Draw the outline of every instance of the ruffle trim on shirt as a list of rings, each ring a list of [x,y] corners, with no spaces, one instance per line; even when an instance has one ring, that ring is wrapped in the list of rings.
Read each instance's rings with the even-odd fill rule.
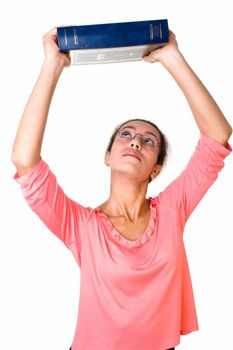
[[[110,233],[114,239],[122,245],[129,248],[141,246],[147,242],[150,238],[153,233],[155,233],[155,224],[157,220],[157,212],[158,214],[157,205],[157,199],[155,198],[149,197],[150,203],[150,216],[148,225],[143,234],[136,240],[129,240],[119,233],[115,227],[113,225],[107,216],[107,215],[100,211],[99,208],[94,209],[94,212],[99,215],[99,216],[104,218],[106,225],[108,228]]]

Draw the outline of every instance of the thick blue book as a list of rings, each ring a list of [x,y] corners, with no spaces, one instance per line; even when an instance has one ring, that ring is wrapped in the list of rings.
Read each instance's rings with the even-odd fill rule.
[[[57,27],[58,46],[61,51],[65,52],[69,51],[71,59],[71,64],[83,64],[106,63],[141,60],[142,56],[166,44],[169,39],[169,31],[167,18],[158,20],[153,20],[129,22],[112,23],[61,27]]]

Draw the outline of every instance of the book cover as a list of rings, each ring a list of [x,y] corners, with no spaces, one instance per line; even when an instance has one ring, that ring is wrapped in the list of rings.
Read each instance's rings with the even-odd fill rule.
[[[113,23],[59,27],[57,28],[58,46],[61,51],[65,52],[69,51],[71,59],[71,64],[86,64],[107,63],[131,61],[140,60],[143,55],[148,53],[155,49],[164,45],[168,42],[169,34],[168,22],[167,19],[162,19],[158,20],[153,20],[130,22]]]

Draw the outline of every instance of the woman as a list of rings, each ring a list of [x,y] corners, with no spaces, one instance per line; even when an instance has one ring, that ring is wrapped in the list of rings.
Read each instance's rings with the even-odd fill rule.
[[[213,183],[224,164],[223,160],[232,151],[228,143],[232,129],[208,91],[189,66],[180,51],[174,34],[170,32],[169,43],[164,47],[149,54],[143,60],[151,63],[160,62],[176,81],[187,99],[200,132],[200,137],[197,147],[186,168],[166,189],[153,198],[146,199],[148,183],[157,178],[166,157],[166,138],[152,122],[138,119],[126,121],[117,128],[110,141],[105,157],[105,164],[111,168],[111,184],[109,199],[97,208],[84,207],[67,197],[59,186],[55,177],[41,157],[41,147],[50,103],[59,77],[64,67],[70,64],[69,56],[58,51],[57,44],[56,27],[44,36],[45,59],[37,82],[27,104],[20,122],[12,152],[12,160],[18,170],[15,179],[21,185],[23,193],[30,206],[40,217],[53,233],[57,235],[73,253],[81,271],[81,279],[79,309],[77,328],[71,350],[91,350],[95,349],[108,350],[156,350],[173,349],[180,341],[180,334],[185,334],[198,329],[198,325],[190,276],[182,236],[186,221],[207,190]]]

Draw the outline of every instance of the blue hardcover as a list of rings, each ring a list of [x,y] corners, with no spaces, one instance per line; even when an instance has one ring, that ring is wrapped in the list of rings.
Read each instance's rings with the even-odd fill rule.
[[[129,22],[98,24],[88,25],[57,27],[58,46],[61,51],[65,51],[87,49],[106,49],[110,48],[136,46],[159,44],[163,44],[168,42],[169,34],[168,23],[167,19],[162,19],[158,20],[153,20]]]

